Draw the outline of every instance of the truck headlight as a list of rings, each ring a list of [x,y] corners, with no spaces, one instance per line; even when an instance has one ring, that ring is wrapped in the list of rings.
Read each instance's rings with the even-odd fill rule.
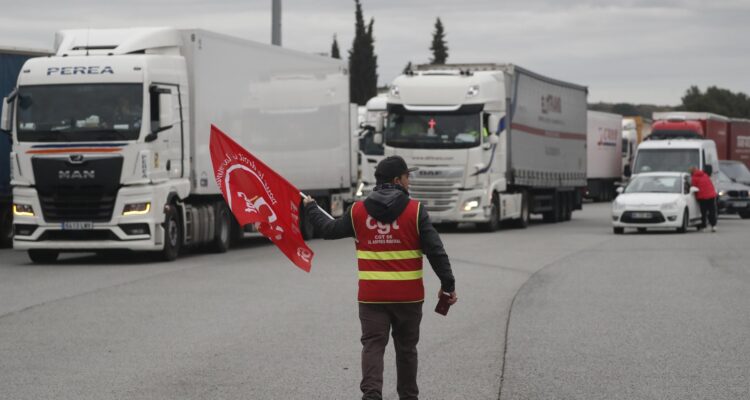
[[[464,203],[463,210],[466,211],[471,211],[476,208],[479,207],[479,198],[475,198],[473,199],[468,200]]]
[[[136,215],[140,215],[147,214],[150,210],[150,202],[143,202],[141,203],[134,203],[126,204],[123,209],[122,216]]]
[[[662,210],[674,210],[678,208],[678,202],[676,201],[673,202],[664,204],[662,204],[661,209]]]
[[[32,206],[27,204],[13,204],[13,214],[17,216],[35,216]]]

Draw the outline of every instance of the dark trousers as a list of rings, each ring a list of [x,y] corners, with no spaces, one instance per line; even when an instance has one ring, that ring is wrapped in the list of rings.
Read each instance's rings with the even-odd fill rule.
[[[707,218],[711,226],[715,226],[717,223],[717,210],[716,197],[711,199],[704,199],[698,200],[700,206],[701,214],[701,227],[704,228],[706,227]]]
[[[363,346],[362,353],[362,380],[360,386],[364,399],[382,400],[383,373],[384,365],[383,355],[389,339],[389,330],[392,335],[396,352],[397,384],[397,392],[401,400],[418,400],[417,372],[418,362],[417,344],[419,340],[419,332],[422,315],[422,302],[417,303],[359,304],[359,314],[362,332],[361,341]]]

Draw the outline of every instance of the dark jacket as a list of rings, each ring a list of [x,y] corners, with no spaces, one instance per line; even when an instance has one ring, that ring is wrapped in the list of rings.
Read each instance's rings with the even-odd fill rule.
[[[455,291],[455,280],[452,273],[450,262],[438,233],[430,221],[427,211],[421,206],[418,217],[421,246],[424,253],[441,282],[442,290],[449,293]],[[364,201],[365,208],[370,216],[383,223],[390,223],[396,220],[406,207],[410,199],[408,194],[401,186],[391,185],[383,185],[376,188]],[[332,220],[322,213],[315,203],[305,205],[305,211],[317,234],[325,239],[337,239],[355,236],[352,222],[350,208],[342,217]]]

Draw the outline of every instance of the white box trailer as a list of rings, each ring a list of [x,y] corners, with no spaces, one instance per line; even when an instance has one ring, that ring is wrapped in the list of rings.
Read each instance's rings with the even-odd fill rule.
[[[615,198],[616,183],[622,180],[622,125],[623,117],[618,114],[607,113],[595,111],[588,111],[587,118],[587,197],[597,201],[609,201]]]
[[[34,261],[54,261],[60,251],[118,249],[158,251],[164,259],[174,259],[182,246],[206,244],[221,252],[228,248],[233,220],[216,186],[209,156],[210,123],[218,126],[246,148],[337,215],[351,196],[357,173],[346,65],[341,61],[200,30],[179,30],[168,28],[61,31],[56,37],[56,56],[28,60],[19,77],[17,90],[4,109],[4,121],[15,115],[13,127],[14,197],[21,206],[14,223],[23,228],[14,239],[14,248],[28,251]]]
[[[511,64],[453,64],[449,65],[419,65],[417,70],[397,77],[392,84],[388,101],[388,121],[385,132],[386,155],[395,154],[403,156],[408,163],[420,167],[412,179],[412,196],[422,201],[436,222],[446,223],[475,222],[483,229],[495,230],[501,220],[516,220],[519,226],[526,226],[530,213],[540,213],[550,222],[570,219],[573,210],[580,209],[583,190],[586,185],[586,125],[587,91],[586,87],[549,78]]]

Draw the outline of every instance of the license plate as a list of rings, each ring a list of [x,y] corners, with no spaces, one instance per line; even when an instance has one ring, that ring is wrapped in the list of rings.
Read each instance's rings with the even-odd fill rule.
[[[62,222],[62,230],[89,230],[93,229],[93,222],[85,221],[71,221],[67,222]]]
[[[748,205],[748,203],[746,202],[730,202],[730,206],[734,208],[746,208]]]
[[[632,213],[632,218],[637,219],[648,219],[652,218],[652,214],[647,212],[636,212]]]

